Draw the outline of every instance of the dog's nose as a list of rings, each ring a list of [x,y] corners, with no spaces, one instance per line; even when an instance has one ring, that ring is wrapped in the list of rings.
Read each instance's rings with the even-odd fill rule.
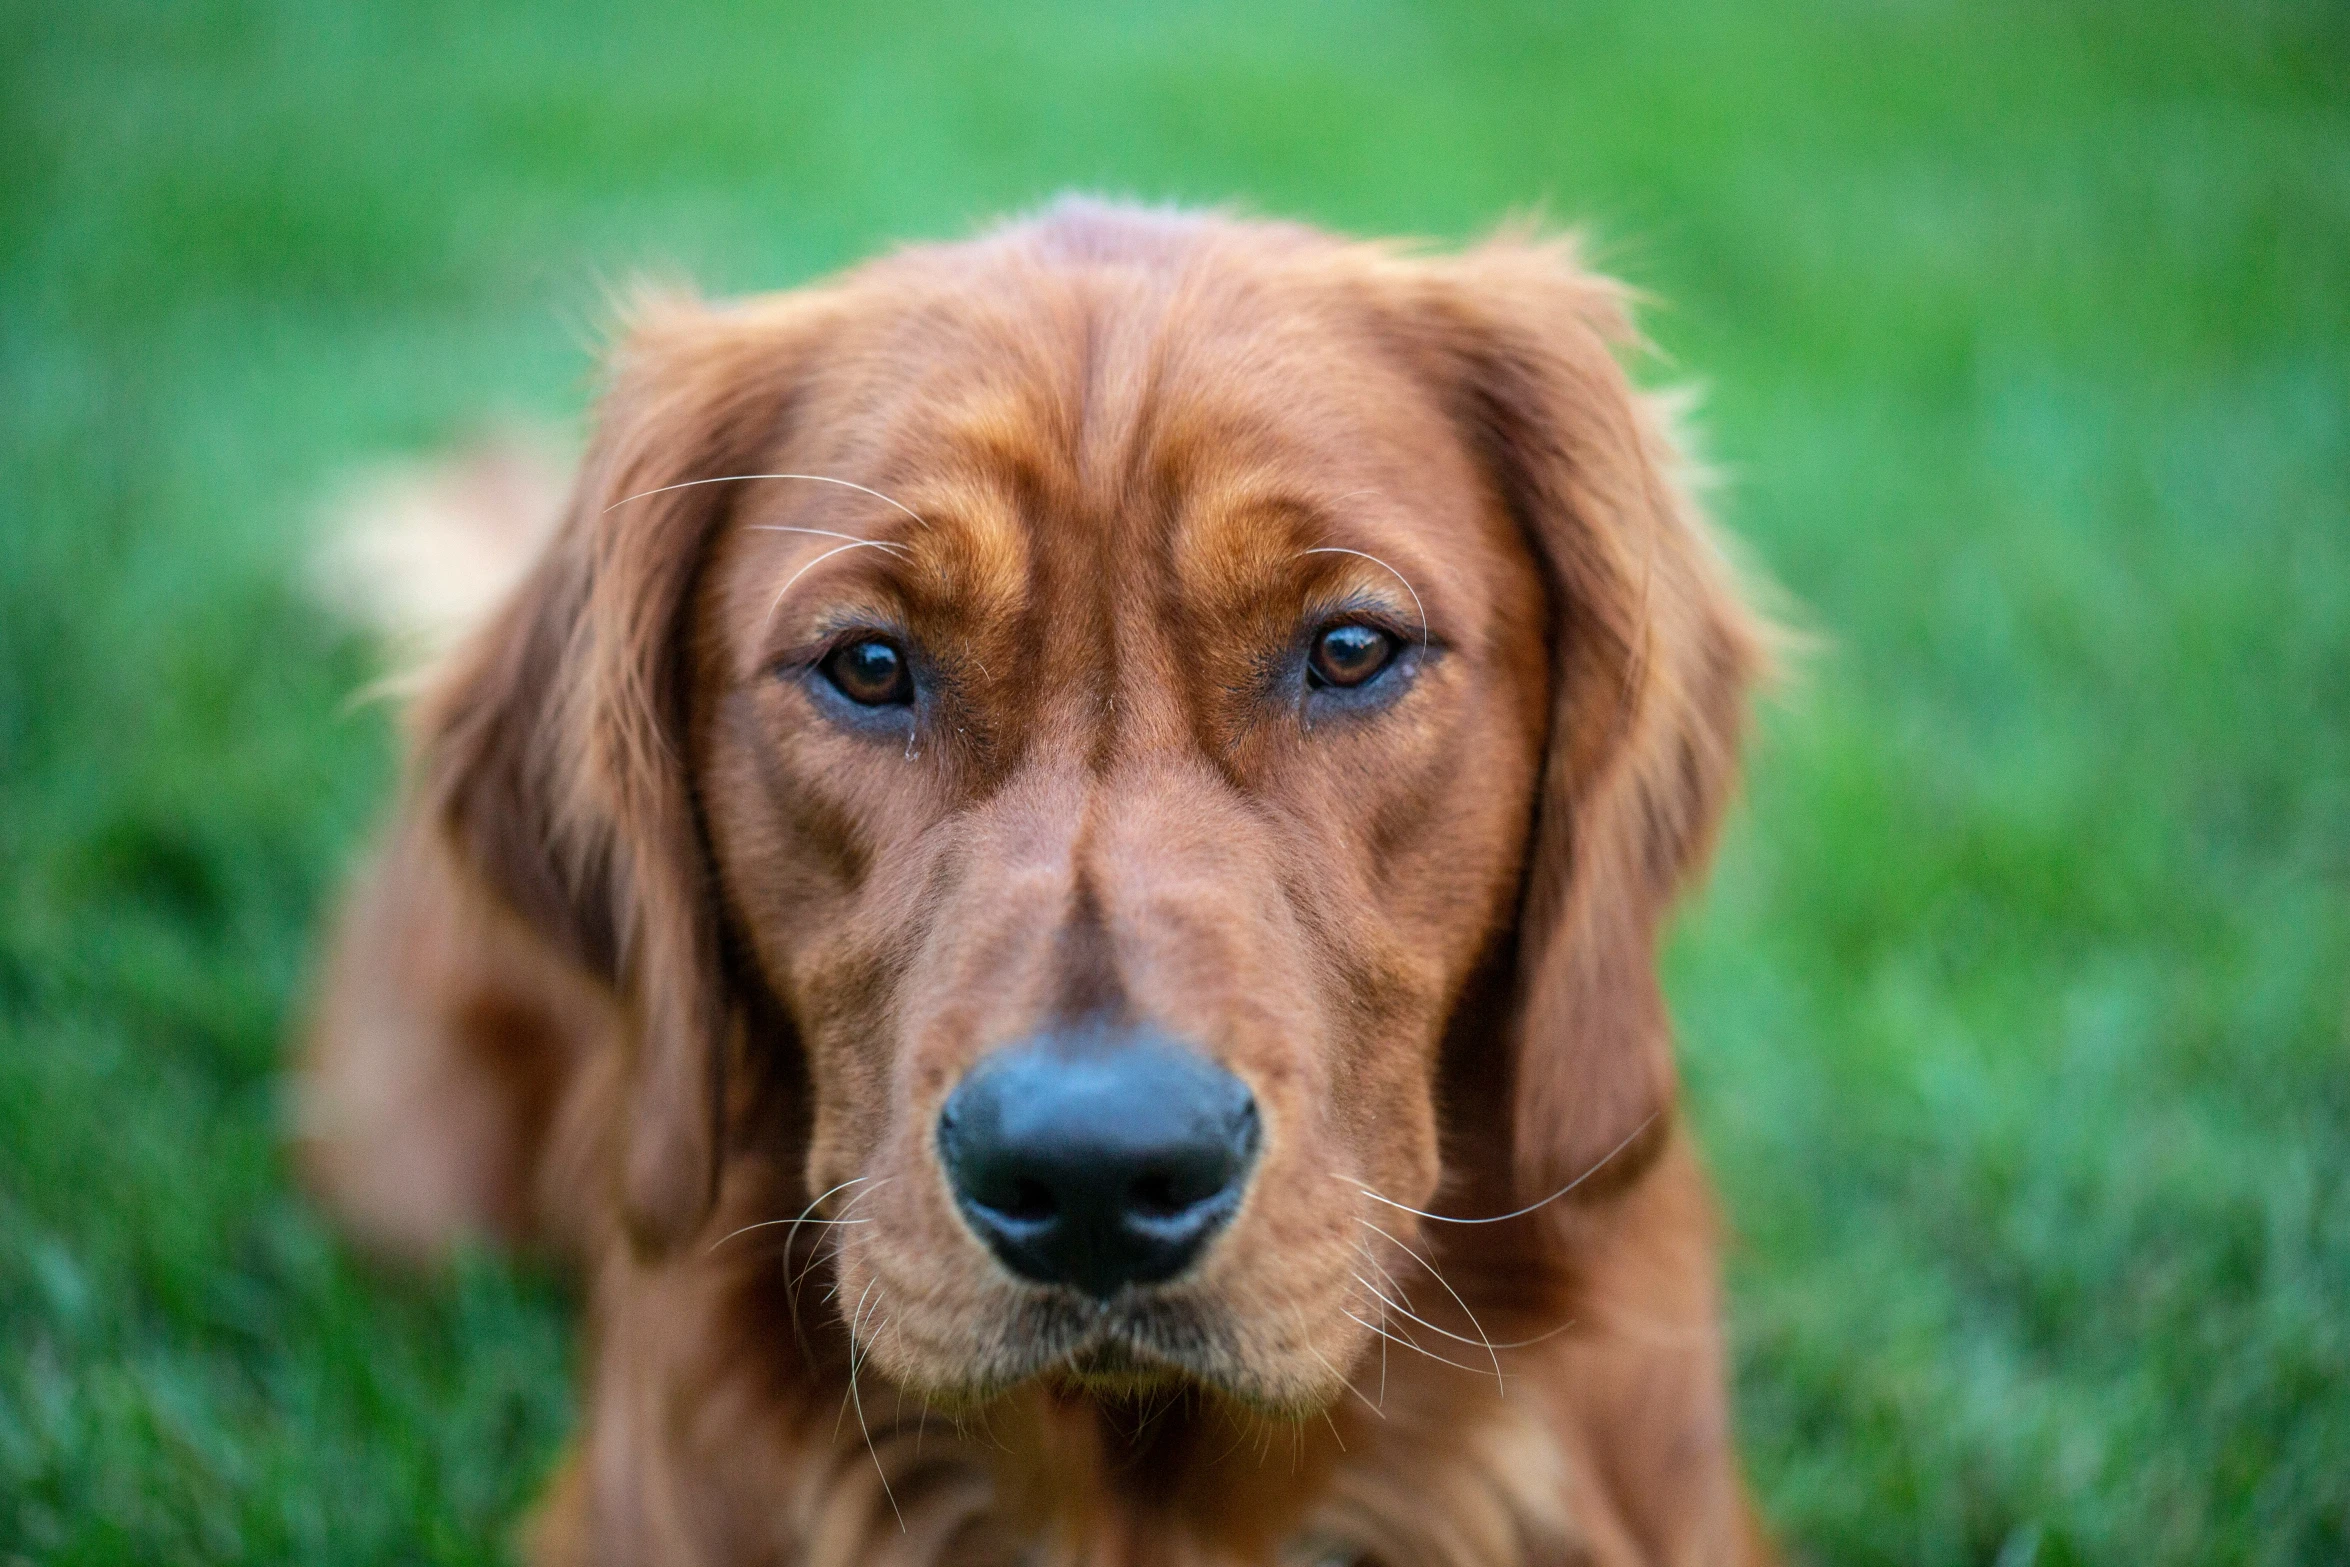
[[[1065,1284],[1105,1300],[1123,1286],[1161,1282],[1179,1273],[1238,1208],[1260,1139],[1256,1105],[1245,1083],[1207,1058],[1157,1036],[1133,1031],[1045,1037],[983,1059],[950,1096],[940,1116],[937,1141],[950,1182],[966,1220],[1008,1267],[1033,1281]]]

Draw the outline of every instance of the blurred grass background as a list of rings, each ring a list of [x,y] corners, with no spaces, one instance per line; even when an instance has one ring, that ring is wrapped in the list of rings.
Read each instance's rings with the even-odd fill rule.
[[[355,461],[457,440],[497,413],[576,418],[602,283],[651,265],[729,291],[799,282],[898,239],[947,235],[1066,186],[1250,205],[1365,232],[1462,236],[1529,202],[1596,226],[1603,261],[1656,293],[1668,376],[1703,379],[1724,510],[1826,643],[1769,719],[1713,891],[1687,918],[1671,966],[1693,1104],[1740,1240],[1730,1262],[1744,1445],[1769,1511],[1813,1560],[1894,1563],[2350,1561],[2350,12],[2340,4],[1671,0],[1647,6],[1123,4],[748,6],[0,3],[0,1562],[490,1560],[567,1424],[565,1315],[550,1283],[481,1258],[428,1285],[370,1275],[288,1188],[279,1158],[279,1042],[318,914],[388,792],[388,715],[349,703],[370,665],[295,584],[308,508]]]

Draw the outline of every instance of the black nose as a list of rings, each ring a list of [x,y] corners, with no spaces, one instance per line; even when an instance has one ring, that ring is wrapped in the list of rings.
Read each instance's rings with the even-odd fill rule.
[[[938,1127],[940,1153],[965,1218],[1007,1266],[1028,1279],[1069,1285],[1101,1299],[1128,1285],[1164,1281],[1182,1270],[1239,1205],[1259,1140],[1257,1110],[1247,1086],[1213,1061],[1156,1036],[1133,1031],[1045,1037],[982,1060],[947,1099]]]

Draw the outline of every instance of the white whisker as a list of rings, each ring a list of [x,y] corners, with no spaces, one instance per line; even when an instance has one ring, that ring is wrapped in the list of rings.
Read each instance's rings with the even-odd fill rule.
[[[754,1229],[788,1223],[794,1227],[794,1234],[787,1238],[787,1255],[791,1243],[796,1240],[797,1226],[804,1222],[831,1224],[867,1221],[823,1220],[810,1221],[808,1217],[822,1201],[849,1186],[870,1179],[870,1177],[853,1177],[820,1194],[809,1202],[794,1219],[765,1221],[745,1226],[722,1237],[708,1248],[710,1252],[739,1235]]]
[[[1500,1396],[1506,1396],[1506,1385],[1498,1354],[1467,1302],[1434,1265],[1431,1261],[1397,1238],[1369,1221],[1358,1216],[1357,1221],[1396,1244],[1424,1267],[1459,1305],[1491,1357]],[[1423,1321],[1423,1325],[1441,1333],[1446,1331]]]
[[[1499,1348],[1480,1338],[1473,1338],[1457,1334],[1425,1319],[1403,1305],[1387,1297],[1358,1274],[1354,1276],[1359,1284],[1380,1301],[1382,1305],[1408,1320],[1443,1337],[1468,1347],[1485,1348]]]
[[[1384,1410],[1368,1398],[1347,1379],[1329,1359],[1310,1345],[1306,1345],[1308,1352],[1338,1379],[1344,1387],[1377,1416],[1384,1420]],[[1343,1453],[1345,1447],[1342,1438],[1338,1442]],[[1336,1427],[1332,1425],[1333,1435],[1337,1437]]]
[[[891,541],[873,540],[832,530],[778,525],[750,525],[748,531],[768,531],[815,537],[828,538],[856,543],[868,543],[896,552],[902,557],[906,555],[904,547]]]
[[[1572,1181],[1549,1196],[1512,1212],[1488,1217],[1464,1218],[1442,1215],[1410,1207],[1357,1184],[1357,1188],[1363,1196],[1389,1207],[1435,1222],[1464,1225],[1478,1225],[1498,1223],[1523,1217],[1567,1196],[1624,1151],[1653,1125],[1658,1118],[1659,1112],[1650,1115],[1617,1145]],[[1351,1179],[1339,1173],[1338,1179]]]
[[[858,1362],[858,1327],[869,1299],[878,1281],[877,1276],[869,1279],[846,1325],[850,1350],[850,1388],[853,1393]],[[834,1436],[838,1437],[840,1426],[847,1416],[850,1399],[845,1393],[841,1408],[837,1415]]]
[[[1578,1319],[1572,1318],[1545,1332],[1522,1339],[1498,1341],[1468,1339],[1448,1331],[1414,1315],[1404,1306],[1393,1306],[1403,1315],[1425,1327],[1473,1347],[1487,1347],[1492,1350],[1501,1351],[1520,1349],[1547,1341],[1571,1329]],[[1373,1265],[1399,1295],[1404,1293],[1391,1275],[1374,1261]],[[1373,1288],[1371,1293],[1381,1299],[1383,1305],[1395,1305]],[[1357,1274],[1356,1279],[1367,1289],[1371,1289],[1369,1283]]]
[[[1431,1359],[1479,1377],[1485,1374],[1484,1369],[1464,1364],[1428,1350],[1342,1308],[1342,1314],[1387,1341]]]
[[[880,541],[860,540],[840,545],[817,555],[792,574],[778,591],[762,622],[762,629],[766,620],[771,620],[791,586],[815,567],[838,555],[862,548],[872,548],[894,553],[898,547]]]
[[[800,1321],[798,1309],[799,1295],[809,1275],[822,1261],[824,1250],[821,1242],[811,1250],[810,1257],[786,1283],[787,1307],[804,1354],[811,1353]],[[865,1189],[849,1199],[840,1212],[844,1215],[891,1180],[860,1176],[839,1183],[812,1201],[803,1211],[804,1215],[825,1199],[850,1186],[871,1182]],[[796,1244],[796,1233],[786,1241],[786,1267],[792,1246]]]
[[[742,1226],[716,1241],[707,1249],[710,1253],[737,1237],[758,1229],[788,1225],[796,1227],[804,1224],[820,1226],[854,1225],[872,1222],[867,1220],[812,1219],[803,1217],[762,1221]]]
[[[1386,570],[1405,586],[1412,597],[1422,625],[1423,649],[1430,645],[1429,624],[1420,595],[1409,579],[1389,563],[1365,552],[1348,548],[1330,546],[1312,548],[1300,552],[1301,555],[1328,553],[1346,554],[1370,561]]]
[[[864,485],[829,476],[791,473],[758,473],[705,478],[657,487],[627,496],[605,508],[606,513],[634,501],[677,490],[711,484],[763,480],[794,480],[825,483],[860,492],[884,502],[926,528],[930,526],[927,520],[890,496]]]
[[[869,1357],[872,1344],[891,1319],[884,1319],[876,1326],[873,1336],[860,1345],[857,1330],[858,1319],[862,1317],[864,1298],[861,1294],[859,1310],[849,1325],[850,1353],[847,1395],[844,1399],[844,1409],[853,1404],[861,1434],[885,1495],[903,1533],[907,1527],[880,1459],[863,1408],[858,1378],[865,1359]],[[876,1283],[876,1279],[868,1281],[865,1294],[871,1294]],[[874,1308],[877,1312],[881,1302],[876,1298]],[[840,1422],[836,1416],[836,1438]]]
[[[1496,1341],[1492,1347],[1497,1350],[1516,1350],[1545,1342],[1562,1334],[1576,1326],[1579,1319],[1569,1318],[1557,1326],[1542,1333],[1518,1340]]]
[[[1358,1254],[1364,1257],[1387,1285],[1405,1302],[1409,1302],[1408,1291],[1385,1266],[1366,1243],[1359,1239],[1355,1242]]]

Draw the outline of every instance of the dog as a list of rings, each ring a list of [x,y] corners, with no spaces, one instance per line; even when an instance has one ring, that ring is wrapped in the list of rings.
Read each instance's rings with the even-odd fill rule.
[[[1659,931],[1722,815],[1768,633],[1687,492],[1667,408],[1626,378],[1627,298],[1558,239],[1511,231],[1456,254],[1350,241],[1296,225],[1071,200],[965,242],[904,250],[812,287],[725,305],[651,295],[635,305],[574,482],[510,592],[424,682],[398,815],[332,939],[299,1059],[301,1168],[363,1241],[415,1257],[482,1235],[568,1259],[587,1311],[581,1423],[527,1536],[540,1563],[1597,1564],[1770,1562],[1731,1442],[1710,1196],[1675,1103]]]

